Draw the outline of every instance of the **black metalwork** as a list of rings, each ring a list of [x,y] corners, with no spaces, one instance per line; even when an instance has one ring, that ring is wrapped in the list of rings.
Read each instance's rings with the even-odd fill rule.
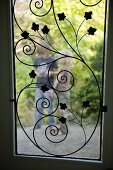
[[[42,40],[43,40],[48,44],[49,48],[46,47],[41,44],[32,38],[37,36],[31,35],[26,31],[22,28],[20,26],[17,20],[14,11],[14,19],[17,25],[21,32],[21,38],[16,42],[14,50],[15,55],[17,59],[20,63],[29,67],[39,66],[39,67],[47,64],[51,64],[48,71],[48,80],[52,89],[56,95],[57,100],[57,104],[55,110],[51,113],[47,115],[40,112],[38,108],[38,102],[42,100],[42,98],[38,99],[35,105],[36,109],[44,116],[34,125],[33,132],[33,139],[30,138],[23,126],[18,113],[18,105],[19,99],[23,91],[29,88],[34,88],[34,90],[37,86],[37,83],[34,83],[34,79],[36,78],[36,74],[34,70],[32,70],[29,74],[30,78],[32,79],[30,83],[21,89],[17,97],[17,99],[12,99],[9,101],[14,102],[15,102],[16,112],[17,117],[21,127],[23,130],[25,134],[34,145],[45,153],[49,154],[51,156],[57,156],[61,157],[71,155],[74,153],[78,152],[80,150],[89,142],[93,135],[97,127],[100,117],[101,113],[107,111],[107,106],[103,106],[102,101],[102,97],[100,88],[99,83],[96,76],[93,71],[83,58],[81,53],[79,49],[79,45],[83,38],[87,35],[93,36],[97,30],[96,28],[90,27],[84,35],[83,34],[79,40],[78,38],[79,30],[86,20],[92,19],[92,11],[86,12],[85,12],[83,21],[81,23],[76,31],[73,25],[70,21],[66,16],[64,12],[60,13],[56,15],[54,5],[54,0],[50,0],[50,6],[48,10],[43,14],[37,14],[33,11],[33,7],[37,8],[37,13],[39,9],[43,8],[44,2],[43,0],[39,0],[35,2],[31,0],[29,4],[29,9],[33,15],[34,15],[41,18],[49,14],[50,10],[53,13],[54,19],[57,27],[61,35],[70,48],[75,53],[77,57],[74,57],[69,55],[65,55],[59,51],[49,42],[48,35],[51,30],[49,29],[47,25],[43,25],[45,26],[40,30],[40,25],[34,22],[33,22],[31,26],[31,29],[38,33],[37,37]],[[88,139],[87,138],[85,130],[83,124],[83,118],[84,112],[89,106],[90,108],[90,101],[84,101],[81,104],[82,111],[81,116],[80,118],[72,112],[70,107],[69,109],[66,103],[59,103],[59,98],[57,92],[64,92],[68,91],[73,88],[75,79],[73,75],[70,71],[66,70],[60,71],[57,75],[57,79],[59,83],[64,84],[67,82],[67,76],[61,77],[61,80],[59,80],[59,75],[64,71],[71,75],[72,81],[70,87],[68,87],[65,91],[54,88],[51,84],[49,77],[50,71],[53,64],[59,60],[64,59],[62,58],[67,58],[75,60],[77,60],[83,63],[91,73],[92,77],[93,75],[98,90],[99,102],[98,118],[92,133]],[[48,140],[53,143],[60,143],[67,139],[68,134],[68,130],[67,121],[70,121],[76,124],[81,127],[82,130],[84,135],[84,141],[83,145],[79,148],[67,154],[60,154],[50,153],[45,150],[41,147],[39,145],[37,140],[36,139],[35,134],[36,126],[38,122],[45,118],[50,116],[50,115],[54,117],[63,124],[65,125],[66,129],[66,133],[60,141],[51,140],[48,136],[46,131],[50,131],[50,135],[54,136],[54,137],[58,135],[59,131],[59,130],[56,124],[56,126],[48,126],[45,130],[45,135]],[[26,63],[24,62],[20,56],[16,53],[17,45],[24,40],[27,40],[27,42],[32,44],[32,48],[29,44],[24,45],[23,48],[23,53],[27,56],[32,56],[36,50],[36,46],[40,46],[49,50],[54,53],[62,55],[62,57],[58,58],[53,62],[50,62],[45,64],[37,65]],[[59,21],[68,22],[71,26],[76,39],[75,41],[76,43],[76,50],[74,49],[65,36],[62,31],[59,25],[58,20],[59,18]],[[57,110],[60,105],[60,109],[64,110],[68,110],[73,116],[73,120],[70,120],[63,117],[59,117],[54,115],[54,114]],[[90,7],[95,6],[101,2],[102,0],[97,1],[95,4],[87,4],[82,0],[80,0],[80,3],[85,6]],[[42,102],[42,106],[45,110],[46,109],[50,106],[50,102],[49,100],[45,98],[46,101]],[[49,90],[49,86],[45,84],[41,83],[41,89],[43,93]],[[16,0],[14,0],[13,12],[15,9]]]

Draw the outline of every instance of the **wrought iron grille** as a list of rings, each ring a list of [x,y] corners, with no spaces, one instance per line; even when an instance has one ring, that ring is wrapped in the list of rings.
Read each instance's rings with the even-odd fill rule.
[[[87,60],[81,52],[80,48],[80,44],[85,37],[89,36],[92,38],[98,30],[97,28],[90,26],[86,31],[86,32],[79,35],[81,29],[84,24],[91,19],[93,23],[93,13],[90,8],[101,4],[102,0],[96,1],[95,4],[92,0],[90,4],[85,1],[79,0],[80,4],[87,7],[87,11],[83,15],[83,20],[76,29],[74,25],[66,15],[64,11],[56,14],[55,7],[55,0],[48,0],[50,5],[46,12],[44,9],[44,13],[40,15],[40,10],[44,8],[44,6],[45,0],[33,1],[35,0],[26,1],[29,12],[37,18],[37,22],[33,21],[31,24],[31,31],[35,33],[33,35],[24,28],[21,27],[16,16],[17,10],[15,13],[17,0],[14,0],[13,9],[12,7],[13,13],[14,21],[20,33],[20,38],[16,40],[14,50],[15,60],[19,62],[22,67],[28,67],[30,71],[26,74],[29,76],[29,84],[27,80],[25,87],[20,88],[18,93],[15,92],[16,95],[14,100],[11,100],[11,102],[15,102],[15,109],[17,120],[22,129],[24,133],[33,145],[44,153],[50,156],[58,157],[63,158],[61,157],[71,156],[81,150],[86,146],[93,136],[99,123],[102,119],[102,113],[107,111],[107,106],[103,106],[102,88],[102,84],[99,83],[98,77],[93,70]],[[98,99],[93,98],[96,103],[96,110],[98,113],[96,121],[91,133],[88,137],[84,125],[84,120],[86,112],[90,109],[91,110],[92,101],[88,100],[81,99],[81,103],[79,103],[81,110],[78,116],[77,111],[74,112],[69,103],[69,98],[68,94],[76,85],[76,79],[75,75],[71,71],[71,67],[76,67],[76,62],[81,62],[83,66],[89,71],[90,77],[93,81],[98,95]],[[55,124],[50,124],[46,126],[44,134],[47,140],[52,144],[59,145],[64,142],[68,138],[69,132],[68,125],[70,122],[74,124],[76,130],[76,125],[81,129],[83,137],[81,144],[78,148],[76,147],[66,153],[55,153],[54,151],[50,152],[43,147],[38,142],[39,137],[36,136],[37,130],[39,130],[38,124],[43,120],[49,118],[49,117],[53,118],[58,122]],[[19,101],[24,91],[29,90],[34,90],[40,89],[41,97],[37,98],[37,100],[35,96],[34,106],[35,110],[41,115],[39,119],[37,119],[33,126],[32,135],[30,136],[27,132],[23,125],[20,114]],[[51,12],[53,18],[52,18],[54,23],[58,30],[60,35],[63,39],[65,44],[67,44],[68,51],[57,49],[51,41],[50,35],[52,30],[49,28],[48,24],[43,24],[43,17],[48,16]],[[42,53],[45,51],[49,53],[51,52],[58,57],[53,57],[54,59],[49,60],[45,63],[33,62],[33,58],[32,56],[36,54],[36,51],[40,52],[40,48]],[[64,22],[69,25],[71,29],[68,33],[75,37],[75,47],[69,42],[67,37],[60,26],[60,22]],[[37,80],[37,73],[35,69],[44,67],[43,66],[48,67],[47,72],[42,73],[41,77],[41,81]],[[53,110],[49,113],[45,113],[39,109],[39,102],[43,110],[47,110],[52,105],[55,100],[55,106]],[[62,60],[69,63],[61,69],[57,68],[58,63],[62,62]],[[52,77],[56,77],[56,80],[59,85],[59,88],[54,86],[54,84],[51,78],[51,74],[56,74]],[[22,54],[19,52],[18,47],[20,44],[22,52],[25,55],[22,58]],[[63,133],[57,141],[57,137],[61,131]],[[92,92],[89,92],[89,99],[91,98]],[[52,101],[48,99],[49,94],[52,99]],[[25,20],[27,20],[27,14],[25,14]],[[29,60],[24,60],[26,56]],[[67,112],[69,116],[64,116]],[[63,132],[61,128],[65,128]],[[58,113],[60,109],[61,114]],[[45,82],[44,79],[48,79]],[[38,60],[41,58],[39,56]],[[70,67],[68,69],[67,65]],[[76,100],[74,103],[76,104]],[[49,16],[48,21],[49,23]],[[69,49],[71,52],[70,54]],[[24,68],[23,73],[24,75]],[[16,138],[17,141],[17,135]]]

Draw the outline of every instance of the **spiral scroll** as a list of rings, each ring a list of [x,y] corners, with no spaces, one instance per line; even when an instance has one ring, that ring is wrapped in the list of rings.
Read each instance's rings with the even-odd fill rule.
[[[44,3],[46,3],[42,0],[37,0],[39,1],[35,0],[31,0],[29,4],[30,11],[36,16],[41,17],[45,16],[46,15],[50,12],[52,7],[53,1],[51,0],[49,9],[48,10],[48,11],[43,14],[37,14],[35,10],[35,13],[33,9],[34,6],[36,10],[39,9],[37,10],[44,8]]]
[[[66,16],[63,12],[56,15],[55,10],[55,2],[52,0],[48,1],[49,5],[48,9],[44,7],[47,1],[41,0],[30,0],[29,7],[31,14],[38,18],[44,17],[50,13],[53,13],[54,22],[59,32],[65,43],[70,49],[73,52],[72,55],[66,54],[59,50],[54,47],[50,42],[48,38],[48,35],[51,31],[48,25],[44,25],[42,24],[40,29],[40,24],[34,22],[31,24],[31,28],[37,35],[32,35],[26,31],[23,31],[16,19],[15,12],[14,17],[17,25],[21,32],[21,37],[15,44],[14,52],[17,59],[23,66],[33,67],[40,67],[45,65],[49,65],[47,76],[49,84],[45,84],[41,82],[39,83],[34,83],[35,76],[37,78],[37,73],[33,70],[29,74],[32,79],[30,83],[20,90],[19,94],[17,95],[17,99],[15,103],[17,117],[21,127],[26,135],[33,144],[39,149],[45,153],[51,156],[63,157],[71,155],[79,151],[86,146],[94,134],[96,130],[100,118],[102,113],[101,106],[102,108],[102,98],[100,86],[97,77],[94,72],[91,68],[87,63],[79,48],[80,44],[84,37],[94,35],[97,29],[90,26],[83,35],[79,37],[79,32],[82,26],[87,20],[92,19],[92,11],[85,12],[83,21],[82,21],[77,30],[76,30],[71,22]],[[51,82],[50,78],[51,76],[51,72],[53,65],[59,62],[64,61],[62,60],[75,61],[73,63],[80,62],[87,71],[92,78],[94,83],[96,84],[96,89],[98,93],[98,103],[96,100],[98,107],[98,117],[93,130],[91,134],[88,137],[84,125],[83,118],[88,109],[90,109],[90,105],[94,101],[85,101],[81,100],[80,106],[81,104],[80,116],[76,115],[77,109],[73,114],[71,106],[67,104],[67,103],[60,99],[60,94],[65,94],[71,91],[75,86],[75,78],[71,70],[72,64],[68,63],[69,68],[64,67],[59,69],[57,73],[55,78],[60,86],[55,87]],[[37,126],[40,121],[45,121],[51,116],[57,119],[57,123],[64,126],[66,131],[63,135],[60,135],[61,129],[56,125],[49,125],[45,127],[43,135],[44,135],[44,140],[48,142],[59,146],[65,144],[65,140],[69,140],[69,122],[72,122],[75,126],[79,128],[81,134],[81,141],[80,146],[68,151],[68,153],[60,151],[55,153],[53,150],[48,150],[42,146],[38,139],[39,139],[38,133]],[[42,86],[44,87],[40,89],[45,96],[40,98],[35,101],[35,109],[41,114],[41,118],[33,125],[33,138],[30,137],[24,127],[19,114],[19,106],[20,99],[23,94],[25,90],[32,89],[32,90],[37,89],[39,84]],[[56,59],[52,61],[47,63],[37,64],[32,63],[33,58],[32,57],[36,52],[37,46],[42,48],[43,50],[47,50],[51,52],[55,53],[56,56],[61,56],[56,58]],[[60,26],[59,22],[68,22],[72,29],[75,37],[76,51],[75,49],[68,40],[62,30]],[[56,102],[55,109],[50,113],[47,112],[48,108],[52,105],[48,98],[46,98],[46,93],[49,95],[54,94],[50,97]],[[103,0],[99,0],[94,3],[86,4],[86,2],[82,0],[79,0],[82,5],[89,7],[96,6]],[[67,112],[71,115],[71,119],[58,114],[59,110],[65,114]],[[42,45],[39,41],[35,40],[37,38],[44,41],[47,45],[47,47]],[[41,112],[39,108],[39,103],[44,111],[46,111],[46,113]],[[22,48],[21,52],[16,53],[19,46]],[[25,60],[25,56],[30,58],[27,63]],[[14,0],[14,7],[16,3],[16,0]],[[74,101],[74,102],[76,106],[76,101]],[[74,142],[76,144],[76,138]],[[20,55],[23,53],[25,55]],[[76,133],[78,133],[75,128]]]

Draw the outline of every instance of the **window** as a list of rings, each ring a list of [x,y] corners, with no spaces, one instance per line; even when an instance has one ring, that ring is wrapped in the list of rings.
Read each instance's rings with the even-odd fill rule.
[[[25,155],[44,156],[53,156],[63,158],[77,158],[101,160],[101,144],[102,138],[101,115],[100,106],[102,102],[102,78],[103,58],[104,40],[105,2],[100,2],[99,5],[96,4],[90,8],[79,1],[67,1],[66,5],[60,1],[44,1],[43,5],[41,0],[37,5],[34,0],[30,3],[27,1],[21,1],[16,0],[14,6],[14,31],[15,53],[15,67],[17,110],[17,123],[17,135],[16,139],[17,143],[17,154]],[[54,71],[54,75],[50,76],[49,72]],[[49,69],[48,76],[47,73],[48,69]],[[86,4],[90,2],[87,1]],[[75,11],[76,8],[77,14]]]
[[[5,101],[5,107],[4,104],[1,108],[1,134],[3,134],[1,139],[3,148],[5,147],[5,148],[3,152],[2,151],[3,154],[1,159],[6,161],[8,166],[9,164],[11,168],[12,167],[15,167],[15,162],[22,169],[25,165],[25,169],[28,165],[28,167],[35,168],[42,165],[42,161],[45,162],[46,167],[51,167],[51,164],[57,165],[57,169],[58,168],[62,167],[66,169],[70,169],[70,167],[74,168],[83,169],[100,169],[113,168],[112,161],[112,154],[113,156],[112,149],[112,139],[112,135],[107,135],[112,132],[113,127],[112,126],[112,95],[110,89],[112,90],[112,78],[109,73],[112,73],[112,48],[111,44],[112,40],[112,12],[111,8],[112,4],[112,1],[109,1],[110,4],[108,5],[109,9],[109,14],[108,23],[110,23],[107,32],[107,41],[106,49],[107,47],[106,54],[107,58],[106,59],[106,66],[105,87],[105,103],[108,107],[108,112],[104,115],[103,140],[103,157],[102,162],[94,161],[88,161],[78,160],[74,161],[70,160],[64,160],[60,161],[59,159],[49,159],[45,158],[45,159],[30,157],[28,158],[24,156],[17,156],[13,154],[13,159],[10,152],[11,151],[13,150],[14,143],[15,144],[12,139],[13,132],[12,125],[13,125],[12,118],[12,105],[10,105],[10,99],[13,99],[12,90],[11,92],[12,86],[12,80],[10,79],[9,78],[11,74],[12,70],[12,62],[9,57],[9,53],[12,56],[11,50],[12,46],[10,42],[11,38],[11,29],[6,29],[10,22],[10,18],[8,14],[8,10],[10,14],[10,11],[6,7],[9,9],[10,5],[8,4],[3,3],[2,5],[1,14],[2,20],[4,17],[4,21],[2,24],[2,31],[4,30],[5,34],[3,43],[6,48],[5,50],[1,48],[2,56],[3,60],[1,62],[1,66],[0,68],[2,68],[1,73],[3,73],[4,80],[3,78],[1,82],[2,91],[1,89],[2,95],[2,100]],[[6,167],[4,163],[3,162],[3,167]],[[5,11],[7,15],[3,15]],[[9,41],[7,43],[7,39],[8,37]],[[4,94],[4,89],[6,89]],[[3,37],[2,35],[1,33],[1,37]],[[9,49],[9,45],[10,43],[10,47]],[[8,70],[7,72],[6,74],[6,70]],[[7,151],[5,151],[6,148]]]

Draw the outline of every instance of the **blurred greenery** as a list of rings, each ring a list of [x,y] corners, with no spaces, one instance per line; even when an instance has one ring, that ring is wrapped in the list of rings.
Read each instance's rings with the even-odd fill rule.
[[[27,0],[21,1],[17,0],[15,6],[15,15],[18,23],[23,30],[29,32],[32,39],[36,41],[39,41],[41,35],[47,42],[46,36],[42,32],[41,30],[46,24],[50,30],[48,35],[51,43],[54,48],[58,50],[69,49],[74,57],[77,57],[76,53],[72,49],[72,48],[77,51],[76,41],[76,37],[72,25],[67,21],[69,20],[73,25],[76,32],[84,18],[85,11],[86,12],[92,11],[92,20],[86,20],[81,27],[78,34],[78,41],[86,33],[90,26],[97,29],[97,30],[94,36],[90,35],[86,35],[79,43],[79,50],[81,55],[85,61],[94,72],[99,83],[100,89],[102,88],[102,77],[103,55],[103,48],[104,28],[104,24],[105,2],[104,0],[96,6],[89,8],[81,4],[79,0],[66,0],[62,1],[60,0],[54,1],[54,6],[56,18],[60,28],[65,37],[71,45],[72,47],[71,49],[62,36],[55,22],[52,9],[48,15],[41,17],[32,14],[29,8],[29,3]],[[70,99],[71,111],[79,116],[81,115],[82,111],[81,107],[83,101],[89,100],[90,104],[90,108],[86,109],[83,115],[84,120],[92,121],[96,120],[98,116],[98,112],[99,98],[98,90],[95,79],[91,72],[86,65],[77,59],[73,59],[73,63],[71,71],[75,78],[75,83],[74,87],[70,91]],[[26,88],[21,94],[19,98],[18,109],[18,113],[23,124],[26,126],[32,125],[35,121],[34,99],[35,95],[35,88]],[[32,80],[29,76],[29,74],[34,68],[31,66],[24,65],[15,58],[16,74],[16,86],[17,96],[22,89],[28,84],[30,84]],[[25,55],[22,50],[24,45],[30,45],[31,51],[25,50],[29,53],[33,51],[34,47],[32,42],[24,39],[17,44],[16,49],[18,58],[23,62],[28,64],[32,64],[35,57],[38,53],[38,44],[36,47],[35,53],[31,55]],[[50,6],[50,1],[46,0],[43,7],[37,10],[34,5],[35,1],[32,2],[31,8],[35,14],[39,15],[43,14],[47,12]],[[21,38],[21,32],[18,27],[14,20],[14,37],[15,45]],[[39,24],[39,33],[32,30],[31,27],[33,22]],[[57,14],[62,12],[66,15],[66,19],[63,21],[59,21]],[[97,2],[96,0],[92,1],[86,0],[85,3],[93,3]],[[56,53],[52,52],[51,56],[52,55],[57,57]],[[30,49],[27,46],[26,49]],[[37,81],[35,79],[33,82]],[[47,123],[47,119],[45,122]]]
[[[99,112],[99,107],[100,101],[99,90],[95,79],[94,76],[89,73],[89,75],[85,77],[84,81],[80,86],[79,82],[79,78],[76,72],[76,83],[78,87],[73,88],[71,91],[71,103],[75,103],[77,104],[75,105],[72,104],[72,109],[73,113],[75,110],[77,114],[80,115],[80,108],[82,113],[81,105],[82,106],[82,101],[88,101],[90,102],[90,106],[87,110],[87,112],[83,114],[83,117],[87,119],[89,122],[89,118],[91,122],[97,120]],[[102,92],[102,79],[103,61],[103,41],[100,43],[95,45],[96,55],[90,59],[91,64],[91,68],[95,73],[96,78],[98,81],[100,89],[100,92]],[[76,90],[76,94],[75,92]],[[79,107],[76,107],[77,106]]]

